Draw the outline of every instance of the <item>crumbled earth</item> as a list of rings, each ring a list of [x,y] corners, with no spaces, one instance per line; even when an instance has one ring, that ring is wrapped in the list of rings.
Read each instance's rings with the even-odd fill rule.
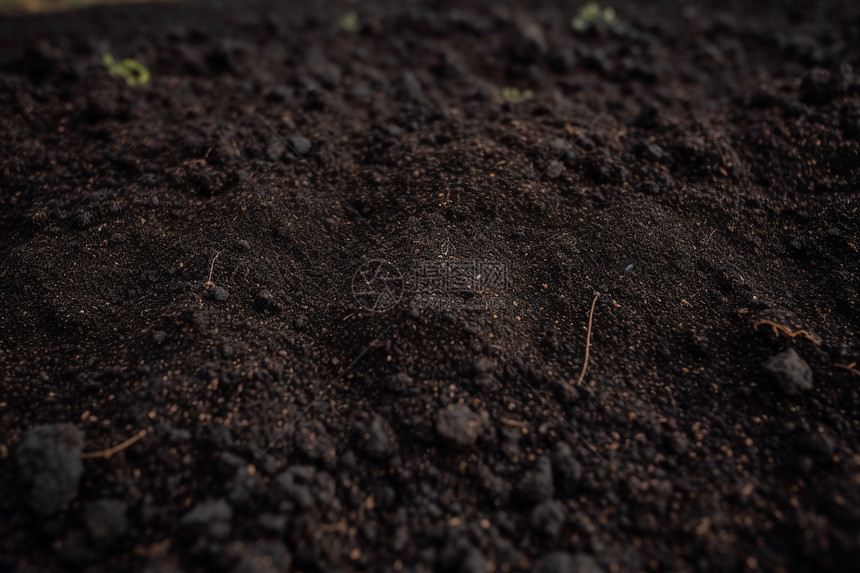
[[[856,2],[614,1],[617,24],[575,32],[569,24],[578,7],[562,2],[380,2],[372,4],[337,2],[223,2],[97,7],[64,14],[0,18],[0,543],[0,570],[294,572],[847,571],[860,560],[860,174],[860,6]],[[408,274],[415,260],[503,262],[508,275],[498,308],[413,308]],[[385,260],[386,310],[356,304],[354,277]],[[104,54],[145,64],[152,81],[140,87],[107,72]],[[589,314],[596,294],[586,372]]]
[[[55,424],[36,427],[26,433],[17,448],[17,460],[21,476],[29,485],[28,499],[31,507],[37,514],[50,515],[62,511],[75,497],[79,481],[83,473],[83,466],[81,457],[84,438],[84,433],[72,424]]]

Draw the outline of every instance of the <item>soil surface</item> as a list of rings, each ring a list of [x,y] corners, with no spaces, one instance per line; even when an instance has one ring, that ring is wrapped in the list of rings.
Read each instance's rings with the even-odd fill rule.
[[[15,571],[336,571],[409,572],[848,571],[860,561],[860,79],[860,4],[849,2],[616,2],[614,23],[572,30],[578,6],[561,2],[198,3],[89,8],[73,13],[0,19],[0,569]],[[463,270],[482,286],[456,296],[471,308],[445,308],[445,298],[422,295],[436,275]],[[144,64],[152,79],[134,86],[106,66],[103,54]]]

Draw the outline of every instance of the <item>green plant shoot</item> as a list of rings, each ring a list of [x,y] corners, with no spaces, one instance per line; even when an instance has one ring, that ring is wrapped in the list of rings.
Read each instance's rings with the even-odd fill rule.
[[[107,69],[109,74],[114,77],[119,77],[125,80],[128,85],[133,86],[146,86],[150,81],[150,72],[143,64],[136,60],[128,58],[118,62],[110,53],[104,53],[102,57],[103,63]]]
[[[502,87],[501,94],[504,100],[510,103],[517,104],[527,101],[533,97],[533,92],[527,89],[522,91],[515,87]]]
[[[339,23],[342,30],[349,33],[355,33],[359,31],[360,25],[358,14],[354,9],[341,16]]]
[[[579,13],[572,19],[571,24],[574,30],[580,31],[584,31],[592,26],[607,27],[611,27],[615,25],[616,21],[615,9],[610,7],[602,8],[594,1],[588,3],[580,9]]]

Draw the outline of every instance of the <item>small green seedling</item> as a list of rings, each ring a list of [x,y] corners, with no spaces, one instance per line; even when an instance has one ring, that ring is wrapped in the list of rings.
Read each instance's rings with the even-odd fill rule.
[[[601,8],[597,3],[592,1],[581,8],[577,16],[572,19],[571,24],[572,28],[577,31],[584,31],[593,26],[610,28],[614,26],[616,22],[616,17],[614,8],[609,7],[605,8]]]
[[[343,31],[350,33],[355,33],[359,31],[360,25],[358,14],[355,10],[351,10],[342,16],[339,21],[340,26]]]
[[[522,91],[515,87],[503,87],[501,91],[502,96],[505,101],[515,104],[522,103],[531,99],[534,95],[532,91],[527,89]]]
[[[109,74],[114,77],[119,77],[125,80],[128,85],[133,86],[144,86],[150,83],[150,72],[143,64],[136,60],[128,58],[118,62],[110,53],[104,53],[102,57],[103,63],[107,69]]]

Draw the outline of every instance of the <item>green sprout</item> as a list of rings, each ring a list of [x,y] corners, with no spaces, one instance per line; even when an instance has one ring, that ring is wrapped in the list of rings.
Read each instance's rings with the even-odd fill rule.
[[[111,76],[123,78],[129,86],[144,86],[150,83],[150,72],[143,64],[136,60],[128,58],[118,62],[110,53],[104,53],[102,57],[102,61]]]
[[[359,31],[360,25],[358,14],[355,10],[351,10],[342,16],[339,21],[340,26],[343,31],[350,33],[355,33]]]
[[[502,96],[505,101],[515,104],[522,103],[531,99],[534,95],[532,91],[527,89],[522,91],[515,87],[503,87],[501,91]]]
[[[605,8],[601,8],[597,3],[592,1],[581,8],[577,16],[574,17],[571,22],[573,29],[581,32],[593,26],[602,27],[612,27],[616,24],[615,12],[614,8],[609,7]]]

